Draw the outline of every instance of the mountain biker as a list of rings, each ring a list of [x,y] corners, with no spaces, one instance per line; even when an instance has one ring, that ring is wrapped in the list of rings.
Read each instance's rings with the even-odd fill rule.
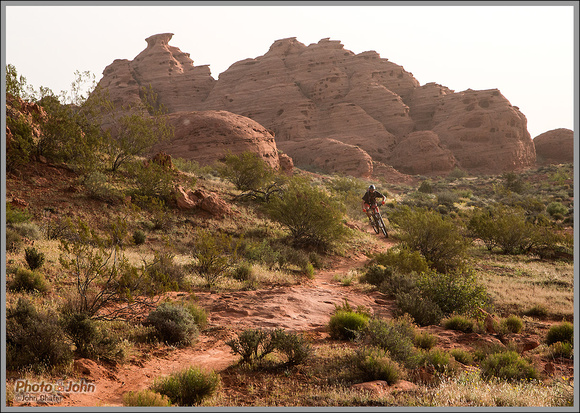
[[[378,198],[382,198],[381,206],[385,204],[386,197],[381,193],[377,191],[374,185],[370,185],[362,198],[363,199],[362,206],[363,212],[365,212],[370,220],[371,216],[371,211],[370,213],[371,207],[375,207]]]

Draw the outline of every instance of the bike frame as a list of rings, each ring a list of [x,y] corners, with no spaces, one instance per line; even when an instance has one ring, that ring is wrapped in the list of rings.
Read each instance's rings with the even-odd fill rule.
[[[377,204],[370,206],[372,212],[371,216],[373,217],[369,220],[371,220],[371,224],[373,228],[376,233],[382,232],[385,237],[388,237],[388,235],[382,216],[380,212],[379,207]]]

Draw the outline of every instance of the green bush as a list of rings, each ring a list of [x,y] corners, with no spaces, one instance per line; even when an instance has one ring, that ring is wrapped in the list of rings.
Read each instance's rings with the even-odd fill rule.
[[[414,294],[417,290],[417,283],[418,277],[416,273],[412,273],[406,274],[395,271],[380,284],[378,290],[382,293],[392,298],[399,299],[400,296],[408,294]]]
[[[38,292],[42,293],[47,291],[49,287],[44,277],[41,273],[23,268],[18,268],[14,276],[14,278],[9,288],[13,291]]]
[[[393,274],[393,269],[390,267],[388,268],[382,265],[375,264],[370,266],[363,274],[360,278],[360,282],[367,283],[378,287],[385,281],[390,280]]]
[[[226,273],[236,260],[240,243],[235,241],[232,236],[224,233],[215,234],[206,229],[202,229],[197,234],[195,242],[193,255],[194,259],[194,269],[200,276],[204,278],[208,287],[213,287]]]
[[[247,151],[237,155],[231,153],[227,154],[222,166],[217,170],[223,178],[233,183],[237,189],[244,191],[253,190],[258,190],[273,179],[275,172],[271,166],[265,162],[265,160],[256,153]]]
[[[408,316],[403,316],[393,320],[386,320],[374,317],[369,320],[368,325],[363,334],[363,340],[370,345],[379,347],[389,352],[390,357],[394,360],[406,365],[410,363],[416,352],[414,345],[415,331],[415,327]]]
[[[554,201],[556,202],[551,202],[546,208],[546,210],[552,218],[553,217],[560,216],[564,216],[568,214],[568,208],[565,206],[560,202]]]
[[[171,200],[171,195],[173,191],[173,185],[174,173],[167,168],[154,162],[150,162],[146,165],[139,161],[128,165],[128,171],[133,178],[135,188],[132,194],[139,197],[154,198],[167,202]]]
[[[6,147],[6,171],[12,171],[21,166],[27,164],[34,153],[34,146],[35,148],[33,127],[23,114],[19,113],[16,118],[8,115],[6,117],[6,127],[9,128],[12,134],[13,138]]]
[[[285,356],[287,360],[286,365],[295,365],[302,364],[308,360],[313,355],[314,351],[310,343],[302,335],[295,332],[287,332],[280,328],[271,332],[271,340],[274,348]]]
[[[434,371],[438,373],[449,374],[453,374],[456,370],[456,366],[452,357],[450,353],[439,348],[433,348],[426,352],[421,352],[419,358],[419,363],[434,370]]]
[[[474,363],[474,358],[472,354],[470,352],[460,348],[454,348],[450,350],[449,349],[449,354],[455,358],[455,360],[465,365],[473,365]]]
[[[336,199],[332,197],[325,191],[313,185],[306,179],[299,177],[295,177],[288,184],[279,196],[274,196],[266,206],[266,210],[272,219],[278,222],[289,230],[294,244],[300,247],[313,247],[325,251],[333,248],[346,239],[348,231],[343,222],[343,205]]]
[[[123,197],[123,193],[109,184],[107,175],[98,171],[91,171],[83,177],[82,185],[83,184],[87,192],[88,196],[94,199],[99,200],[113,202],[121,200]]]
[[[511,350],[488,355],[481,363],[481,373],[483,378],[487,379],[494,377],[507,380],[515,380],[538,379],[539,375],[535,367],[522,357],[515,351],[511,351]]]
[[[271,353],[275,350],[275,346],[272,340],[272,333],[259,329],[247,329],[238,334],[238,337],[234,339],[228,340],[225,344],[229,346],[234,354],[238,354],[242,357],[240,362],[249,364],[260,361],[267,355]]]
[[[572,343],[568,342],[563,342],[559,341],[552,344],[548,346],[548,356],[555,358],[560,357],[569,359],[573,359],[573,347]]]
[[[421,254],[419,251],[409,249],[403,246],[399,246],[388,249],[386,252],[375,254],[372,258],[371,262],[386,267],[392,267],[402,274],[409,274],[413,272],[418,273],[424,272],[428,270],[429,266],[426,259]]]
[[[72,361],[73,355],[56,315],[47,311],[39,312],[28,299],[20,298],[14,307],[7,308],[6,319],[6,367],[10,370],[29,368],[39,372],[51,367],[64,367]]]
[[[390,214],[390,221],[399,228],[401,242],[412,250],[420,252],[433,268],[443,272],[462,266],[466,258],[467,249],[471,243],[460,232],[460,222],[447,218],[436,212],[423,208],[412,208],[404,206]]]
[[[133,240],[135,244],[136,245],[140,245],[145,243],[146,239],[147,238],[145,233],[144,232],[140,230],[136,230],[133,234]]]
[[[192,316],[197,326],[201,329],[205,328],[208,323],[208,312],[202,307],[193,302],[190,302],[183,305]]]
[[[25,249],[25,259],[29,267],[33,271],[40,268],[43,264],[45,260],[45,254],[33,247],[29,247]]]
[[[345,309],[337,309],[331,317],[328,326],[331,338],[338,340],[355,340],[367,326],[369,321],[369,317],[367,314]]]
[[[17,231],[10,227],[6,227],[6,252],[15,252],[19,251],[23,243],[22,237]]]
[[[545,305],[539,304],[538,304],[531,307],[523,313],[523,314],[527,316],[540,318],[544,318],[549,314],[549,310],[547,309]]]
[[[436,345],[438,341],[438,337],[434,335],[427,332],[421,332],[414,335],[414,345],[418,348],[428,350],[432,348]]]
[[[121,340],[107,329],[104,324],[90,318],[87,314],[70,312],[65,312],[62,318],[62,322],[64,330],[76,347],[75,351],[76,355],[85,358],[100,360],[117,361],[123,359],[124,355],[121,345]]]
[[[524,325],[522,319],[514,315],[509,315],[507,318],[500,320],[499,330],[503,332],[510,333],[520,333],[523,329]]]
[[[371,346],[364,346],[364,347],[357,349],[355,355],[355,362],[358,369],[362,374],[362,380],[368,381],[381,380],[385,381],[390,385],[395,384],[399,379],[401,375],[401,368],[397,362],[392,360],[389,356],[389,352],[379,347]]]
[[[429,180],[425,180],[424,182],[423,180],[417,190],[420,192],[429,194],[433,193],[433,188],[431,183]]]
[[[573,344],[574,337],[573,326],[571,322],[564,321],[559,324],[553,325],[549,330],[546,336],[546,341],[549,346],[557,342],[569,343]]]
[[[123,402],[124,406],[132,406],[155,407],[171,407],[171,402],[168,397],[159,393],[146,389],[139,391],[130,391],[123,395]]]
[[[34,240],[41,239],[42,235],[42,231],[36,223],[30,222],[20,222],[18,223],[10,224],[10,228],[15,231],[20,235],[30,240]]]
[[[156,330],[156,337],[160,340],[166,343],[171,344],[187,345],[197,338],[199,331],[194,319],[190,312],[182,306],[166,302],[161,304],[154,310],[150,312],[143,324],[146,326],[154,326]]]
[[[396,307],[395,314],[400,315],[407,314],[412,317],[415,322],[416,323],[421,326],[434,325],[438,325],[443,317],[443,313],[437,303],[432,300],[428,295],[421,294],[419,289],[407,291],[398,293],[395,300]]]
[[[29,222],[34,216],[26,209],[14,208],[11,203],[6,203],[6,224],[12,224]]]
[[[455,315],[443,321],[443,327],[447,329],[459,331],[466,333],[473,333],[476,329],[476,324],[474,320],[465,317],[460,315]]]
[[[151,388],[155,392],[162,394],[168,397],[172,403],[181,406],[193,406],[201,404],[203,400],[212,396],[216,393],[221,383],[220,375],[213,371],[205,372],[200,368],[193,366],[165,377],[155,380]]]
[[[248,281],[254,278],[253,270],[253,266],[248,262],[242,261],[233,269],[232,274],[233,278],[240,281]]]

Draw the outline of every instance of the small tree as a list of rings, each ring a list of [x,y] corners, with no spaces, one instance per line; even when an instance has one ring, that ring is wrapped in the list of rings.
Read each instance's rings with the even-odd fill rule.
[[[213,235],[208,229],[203,229],[198,232],[195,243],[193,255],[195,260],[194,263],[194,269],[199,275],[205,279],[208,287],[213,287],[232,265],[236,261],[238,249],[240,245],[240,241],[234,241],[232,236],[222,233]]]
[[[310,246],[325,250],[342,241],[346,238],[347,230],[343,223],[343,206],[340,202],[333,198],[324,190],[312,185],[307,179],[296,177],[290,180],[280,196],[273,197],[266,207],[269,214],[272,218],[288,228],[295,244],[299,246]]]
[[[254,152],[245,151],[239,154],[228,153],[223,161],[223,165],[219,170],[221,176],[234,184],[236,188],[243,191],[258,190],[271,181],[275,174],[274,170],[270,165],[266,163],[264,159]]]

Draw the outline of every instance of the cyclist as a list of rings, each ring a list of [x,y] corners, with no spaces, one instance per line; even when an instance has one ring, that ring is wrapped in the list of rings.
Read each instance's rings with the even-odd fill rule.
[[[363,199],[362,206],[363,211],[367,214],[368,218],[371,219],[371,211],[370,213],[371,207],[375,207],[378,198],[382,198],[381,206],[385,204],[386,197],[381,193],[377,191],[374,185],[370,185],[362,198]]]

